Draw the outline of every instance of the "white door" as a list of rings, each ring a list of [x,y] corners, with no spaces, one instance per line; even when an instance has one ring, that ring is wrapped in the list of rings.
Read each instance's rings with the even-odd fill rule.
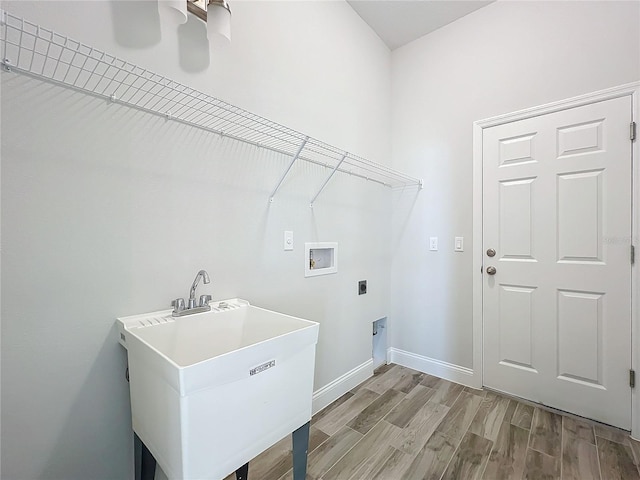
[[[632,116],[631,97],[622,97],[483,129],[483,320],[484,384],[488,387],[626,429],[631,428],[631,392],[629,381],[631,362],[631,276],[632,158],[629,128]],[[487,255],[489,249],[495,249],[495,257]]]

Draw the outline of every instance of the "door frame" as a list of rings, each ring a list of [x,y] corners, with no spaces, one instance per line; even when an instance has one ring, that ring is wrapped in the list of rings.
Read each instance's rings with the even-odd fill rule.
[[[483,130],[490,127],[556,112],[593,103],[623,97],[630,96],[632,103],[632,120],[638,124],[638,114],[640,110],[640,81],[522,110],[492,117],[474,122],[473,130],[473,239],[472,266],[473,270],[472,289],[473,293],[472,314],[473,342],[473,371],[472,386],[478,388],[483,387],[483,275],[481,271],[484,259],[483,252]],[[631,368],[640,372],[640,348],[637,341],[640,337],[640,312],[638,308],[640,277],[640,255],[636,255],[637,261],[632,265],[631,292],[632,331],[631,336]],[[638,125],[635,140],[632,145],[632,241],[640,253],[640,169],[635,165],[640,157],[640,127]],[[632,391],[631,404],[631,436],[640,440],[640,384]]]

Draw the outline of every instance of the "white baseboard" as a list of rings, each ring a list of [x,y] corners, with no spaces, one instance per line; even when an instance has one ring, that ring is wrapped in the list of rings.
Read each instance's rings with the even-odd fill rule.
[[[373,359],[370,359],[334,380],[318,390],[313,394],[312,405],[312,413],[314,414],[321,410],[355,387],[369,378],[373,375]]]
[[[482,386],[474,373],[473,369],[460,366],[439,360],[390,347],[388,356],[390,362],[441,378],[457,383],[476,388],[481,388]]]

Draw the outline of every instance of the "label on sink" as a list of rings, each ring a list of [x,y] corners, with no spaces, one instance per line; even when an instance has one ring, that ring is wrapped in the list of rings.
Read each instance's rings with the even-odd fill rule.
[[[250,376],[260,373],[270,368],[275,366],[275,359],[270,361],[251,369],[250,368],[249,374],[250,372]]]

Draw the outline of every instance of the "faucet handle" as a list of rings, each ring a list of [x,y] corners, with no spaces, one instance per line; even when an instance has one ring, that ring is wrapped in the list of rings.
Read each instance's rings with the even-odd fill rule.
[[[177,312],[181,311],[185,309],[185,302],[183,298],[177,298],[170,303],[174,307],[174,311]]]
[[[212,296],[210,295],[202,295],[200,296],[199,305],[201,307],[206,306],[212,300]]]

